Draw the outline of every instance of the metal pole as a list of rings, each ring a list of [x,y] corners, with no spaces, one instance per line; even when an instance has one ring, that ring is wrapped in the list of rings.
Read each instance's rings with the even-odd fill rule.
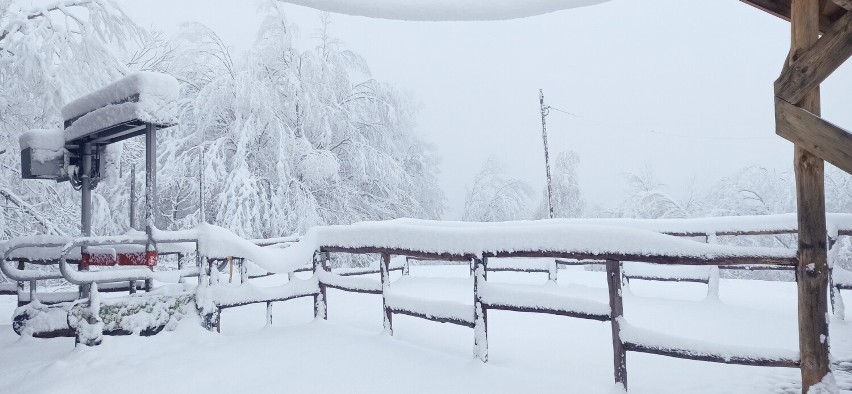
[[[206,222],[205,218],[204,203],[204,146],[201,146],[199,173],[199,204],[200,222],[202,223]]]
[[[130,177],[131,179],[130,186],[129,221],[129,225],[131,229],[136,229],[136,221],[135,223],[136,215],[136,182],[135,184],[136,176],[136,165],[134,164],[131,169],[131,173]]]
[[[546,117],[549,113],[549,106],[545,106],[543,90],[540,88],[540,103],[542,127],[542,134],[544,149],[547,183],[548,206],[549,212],[549,218],[554,218],[554,211],[552,194],[551,173],[549,163],[549,154],[546,127]]]
[[[91,194],[92,186],[91,178],[92,168],[92,146],[88,143],[82,143],[82,171],[80,177],[82,181],[81,223],[82,236],[91,236],[91,226],[92,204]]]
[[[156,246],[153,237],[153,232],[156,227],[156,221],[157,195],[156,172],[157,168],[156,157],[156,125],[148,123],[145,136],[146,148],[146,175],[145,214],[146,220],[145,225],[147,238],[146,249],[146,263],[153,271],[153,267],[157,262],[157,257]],[[151,285],[150,280],[146,280],[145,289],[150,291]]]
[[[92,215],[92,198],[91,194],[92,188],[92,181],[91,177],[92,171],[92,145],[89,143],[83,143],[81,147],[82,153],[82,165],[80,178],[82,182],[81,197],[81,230],[83,236],[88,237],[92,235],[91,231]],[[81,285],[79,289],[82,298],[88,298],[90,285]],[[84,266],[81,264],[80,268],[84,270],[88,270],[88,266]],[[84,256],[87,252],[84,246],[82,251]],[[81,257],[85,260],[85,256]]]

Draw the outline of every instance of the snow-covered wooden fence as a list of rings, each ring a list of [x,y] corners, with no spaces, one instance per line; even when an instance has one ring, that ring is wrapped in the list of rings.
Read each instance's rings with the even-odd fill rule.
[[[9,254],[16,249],[37,246],[60,249],[59,276],[78,285],[131,282],[155,279],[166,282],[179,282],[183,275],[199,275],[198,289],[189,293],[209,330],[221,327],[221,310],[256,303],[267,303],[267,321],[271,323],[271,303],[312,296],[316,318],[327,319],[328,288],[383,296],[383,327],[393,335],[393,316],[400,314],[473,328],[475,356],[486,362],[488,358],[488,310],[499,310],[547,314],[611,322],[615,380],[627,387],[627,352],[643,352],[672,357],[732,364],[787,367],[800,365],[796,350],[728,347],[655,332],[631,325],[624,317],[621,287],[622,278],[705,281],[704,275],[676,275],[668,277],[629,268],[636,261],[668,266],[717,267],[735,269],[791,269],[797,265],[796,251],[784,248],[739,247],[697,242],[682,237],[725,235],[765,235],[793,233],[791,215],[750,218],[761,223],[746,222],[743,218],[716,218],[703,221],[563,220],[494,224],[463,224],[404,220],[317,228],[285,248],[261,247],[212,226],[184,232],[160,232],[154,235],[158,245],[194,243],[198,265],[170,273],[153,271],[146,267],[90,272],[76,270],[68,263],[68,255],[78,248],[122,244],[144,244],[148,237],[134,236],[49,240],[41,239],[34,242],[15,241],[3,247],[6,259],[0,266],[7,276],[19,282],[57,277],[56,273],[15,268]],[[472,304],[414,298],[395,292],[389,276],[392,269],[408,274],[408,258],[469,262],[473,268]],[[487,282],[489,271],[545,272],[555,281],[558,265],[578,265],[592,263],[605,265],[609,302],[579,299],[529,286]],[[97,324],[101,306],[120,301],[101,302],[89,301],[64,312],[77,317],[73,320],[77,336],[98,344]],[[328,263],[331,253],[376,254],[382,256],[378,268],[330,270]],[[258,287],[251,283],[246,261],[251,261],[267,272],[291,273],[288,283],[274,287]],[[239,263],[240,286],[222,285],[218,265],[225,259]],[[830,217],[830,239],[852,234],[852,214]],[[186,303],[175,297],[167,297],[157,304],[161,311],[178,311]],[[31,313],[51,324],[50,315],[60,311],[34,302]],[[159,327],[124,327],[116,322],[113,333],[155,333]],[[835,289],[852,288],[852,275],[839,269]],[[297,279],[292,272],[305,270],[308,260],[314,275],[308,279]],[[538,258],[544,263],[520,264],[513,258]],[[131,296],[128,301],[135,305],[145,302]],[[379,280],[362,276],[378,272]],[[707,275],[706,282],[713,283],[713,275]],[[174,320],[158,321],[165,325]]]
[[[337,289],[383,295],[385,327],[388,332],[393,333],[393,314],[403,314],[438,322],[457,324],[474,329],[474,354],[482,361],[488,360],[488,310],[495,310],[540,313],[611,322],[613,328],[614,376],[616,381],[626,386],[626,351],[651,353],[665,356],[731,364],[796,367],[799,363],[795,352],[769,350],[765,353],[756,352],[752,349],[739,349],[698,343],[696,348],[693,341],[632,327],[623,317],[623,307],[621,287],[622,261],[647,261],[669,265],[753,265],[758,264],[793,267],[796,262],[795,255],[770,249],[760,253],[754,253],[747,248],[732,248],[718,255],[682,253],[678,255],[663,253],[640,254],[619,248],[598,250],[594,257],[582,249],[563,248],[526,250],[481,251],[477,253],[451,255],[445,252],[429,252],[412,248],[379,247],[360,245],[353,247],[324,245],[319,248],[320,256],[330,253],[381,253],[382,276],[378,283],[374,280],[347,281],[346,278],[322,272],[318,274],[320,289],[332,282]],[[529,286],[487,283],[488,259],[517,257],[586,260],[605,259],[609,297],[609,304],[544,293]],[[473,305],[447,301],[430,301],[398,295],[391,291],[392,285],[386,272],[392,255],[413,256],[425,258],[461,260],[470,259],[474,266]],[[324,293],[317,296],[317,317],[328,318],[325,313],[327,298]],[[660,346],[661,342],[675,345]]]

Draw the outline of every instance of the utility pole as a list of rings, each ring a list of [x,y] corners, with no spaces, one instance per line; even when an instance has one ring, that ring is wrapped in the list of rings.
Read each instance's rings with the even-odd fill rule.
[[[203,143],[200,147],[200,155],[199,178],[199,205],[200,223],[206,223],[204,208],[205,210],[204,203],[204,149]]]
[[[549,154],[547,138],[546,123],[546,117],[549,113],[550,107],[544,104],[544,98],[543,89],[540,89],[540,105],[541,111],[542,135],[544,150],[547,184],[547,191],[549,215],[551,219],[554,217],[554,211],[552,193],[552,189],[551,174],[549,162]]]

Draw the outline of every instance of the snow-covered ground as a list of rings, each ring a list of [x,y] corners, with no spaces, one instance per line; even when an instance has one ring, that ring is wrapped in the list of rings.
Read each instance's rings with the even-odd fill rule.
[[[472,357],[473,329],[394,315],[394,337],[382,333],[381,296],[349,293],[328,289],[329,321],[313,321],[310,297],[274,305],[274,326],[265,328],[265,304],[225,310],[222,319],[222,334],[206,332],[193,322],[185,320],[177,330],[152,337],[106,337],[101,347],[75,349],[71,338],[46,339],[20,338],[12,331],[9,319],[15,306],[14,297],[0,296],[0,393],[223,392],[316,392],[395,393],[400,392],[489,393],[612,393],[612,355],[609,323],[554,316],[501,311],[489,312],[489,362],[485,365]],[[625,317],[632,325],[690,338],[724,344],[797,350],[795,283],[733,280],[721,280],[719,301],[705,300],[706,285],[693,283],[668,283],[633,281],[625,295]],[[630,393],[800,393],[798,369],[731,366],[628,352],[628,378]],[[392,291],[401,295],[472,303],[472,285],[467,266],[412,266],[411,277],[392,285]],[[577,297],[607,302],[605,274],[573,268],[560,271],[558,289]],[[847,322],[831,321],[833,361],[852,360],[852,326]],[[545,284],[547,274],[489,273],[489,282]],[[257,285],[281,284],[287,277],[275,276],[256,280]],[[846,373],[836,373],[841,388],[852,389],[852,380]]]

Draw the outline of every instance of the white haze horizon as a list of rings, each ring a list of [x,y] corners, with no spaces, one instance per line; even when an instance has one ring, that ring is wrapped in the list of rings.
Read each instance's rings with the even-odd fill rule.
[[[605,3],[516,20],[488,22],[407,22],[332,14],[331,34],[348,48],[364,56],[375,78],[408,93],[420,107],[417,130],[441,157],[439,180],[446,197],[445,219],[459,219],[462,214],[465,195],[481,165],[493,154],[506,162],[510,176],[528,181],[540,194],[545,184],[538,91],[544,88],[547,104],[566,112],[552,111],[547,120],[551,154],[573,149],[580,156],[579,181],[589,207],[613,207],[625,196],[625,173],[636,173],[648,166],[676,198],[693,188],[706,192],[716,181],[752,164],[779,171],[792,170],[792,144],[775,135],[772,84],[779,74],[789,47],[789,23],[733,0],[721,1],[709,8],[696,3],[671,0],[614,0]],[[199,22],[211,28],[238,53],[252,47],[261,18],[258,2],[188,0],[179,2],[119,0],[121,7],[139,24],[174,34],[184,22]],[[822,86],[823,117],[842,126],[852,124],[852,113],[841,105],[852,101],[852,67],[844,65]],[[298,45],[304,48],[315,43],[320,11],[284,3],[288,21],[299,28]]]

